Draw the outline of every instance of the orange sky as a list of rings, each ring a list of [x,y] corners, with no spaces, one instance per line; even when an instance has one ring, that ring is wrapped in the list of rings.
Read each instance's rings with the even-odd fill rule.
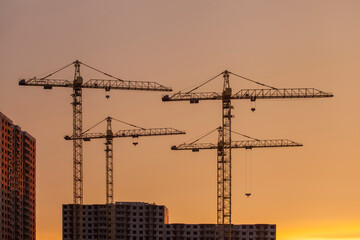
[[[72,144],[63,140],[63,136],[72,132],[71,89],[55,89],[46,92],[42,88],[17,86],[18,79],[37,76],[56,69],[77,59],[123,79],[157,81],[178,91],[195,85],[227,69],[275,87],[311,87],[335,93],[334,99],[257,101],[257,110],[252,114],[249,101],[234,101],[233,130],[261,139],[286,138],[303,143],[303,148],[265,149],[253,150],[253,196],[247,200],[244,195],[244,150],[233,150],[233,223],[276,223],[278,240],[299,240],[360,239],[359,141],[360,137],[359,89],[360,37],[360,2],[356,0],[246,1],[185,0],[121,1],[4,1],[0,2],[0,110],[37,139],[37,240],[61,239],[61,203],[72,203]],[[201,151],[197,153],[170,150],[170,145],[189,141],[221,125],[221,102],[202,102],[194,106],[186,102],[172,103],[161,103],[161,93],[111,91],[108,101],[103,90],[84,90],[84,129],[109,116],[144,127],[172,127],[187,131],[187,135],[146,138],[141,138],[138,147],[133,147],[130,139],[116,139],[114,145],[115,183],[115,200],[120,201],[140,201],[164,204],[170,209],[170,222],[201,223],[216,223],[216,155],[214,151]],[[105,203],[105,165],[104,146],[101,140],[84,144],[84,202],[89,203]],[[230,79],[233,90],[258,87],[233,77]],[[221,78],[202,90],[221,91]],[[99,75],[85,69],[82,73],[85,80]],[[216,134],[203,141],[216,142]],[[71,70],[62,75],[71,79],[73,74]],[[114,124],[114,130],[128,127]],[[103,131],[104,125],[96,130]]]

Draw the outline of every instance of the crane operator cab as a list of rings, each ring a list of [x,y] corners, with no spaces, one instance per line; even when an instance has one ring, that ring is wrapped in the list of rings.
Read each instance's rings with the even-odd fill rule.
[[[225,89],[222,94],[223,99],[230,99],[232,94],[232,89],[230,88],[225,88]]]
[[[80,76],[78,76],[75,80],[74,78],[73,85],[75,87],[81,87],[81,86],[83,82],[83,78]]]

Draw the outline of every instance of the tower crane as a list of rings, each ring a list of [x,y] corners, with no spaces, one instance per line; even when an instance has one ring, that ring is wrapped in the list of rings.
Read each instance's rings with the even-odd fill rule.
[[[165,102],[174,101],[188,101],[191,103],[199,103],[200,100],[220,100],[222,103],[222,126],[219,130],[219,140],[217,145],[211,144],[197,144],[173,146],[172,150],[190,150],[197,151],[200,149],[218,149],[217,160],[217,239],[231,239],[231,183],[232,179],[231,174],[231,152],[233,148],[249,145],[249,147],[254,148],[257,146],[266,146],[267,141],[260,141],[259,143],[251,142],[233,142],[231,136],[231,119],[233,118],[232,111],[234,108],[230,101],[240,99],[254,102],[259,99],[278,99],[301,98],[326,98],[333,97],[333,94],[325,92],[312,88],[276,88],[226,70],[189,91],[183,93],[180,91],[170,96],[165,94],[161,100]],[[233,95],[229,79],[230,74],[243,79],[265,87],[264,89],[242,89]],[[222,93],[212,92],[193,92],[211,81],[222,75],[224,80]],[[272,145],[277,147],[285,140],[276,141],[272,140]],[[251,111],[256,111],[253,106]]]
[[[302,144],[286,139],[259,140],[242,134],[241,135],[251,139],[252,140],[233,141],[224,143],[223,138],[223,127],[220,126],[204,136],[190,143],[184,143],[179,145],[175,145],[170,148],[173,150],[190,150],[194,152],[198,152],[201,150],[206,150],[213,149],[217,150],[217,172],[218,170],[217,178],[218,212],[218,216],[222,217],[220,222],[217,223],[217,239],[231,239],[231,222],[222,223],[223,219],[230,215],[229,221],[231,219],[231,212],[229,206],[223,206],[226,204],[231,204],[231,187],[231,166],[226,165],[224,154],[225,150],[237,148],[247,149],[260,148],[283,147],[299,147],[303,146]],[[218,141],[216,144],[212,143],[196,143],[201,139],[208,135],[218,129]],[[246,196],[250,196],[250,194],[246,192]],[[233,133],[239,134],[239,133],[232,131],[230,132]]]
[[[72,140],[81,139],[85,141],[89,141],[93,139],[105,139],[106,166],[106,197],[107,213],[106,217],[107,223],[106,240],[113,239],[113,235],[110,235],[111,229],[113,225],[112,216],[109,221],[109,215],[111,215],[112,210],[113,198],[114,194],[113,173],[113,139],[115,138],[132,137],[134,140],[133,144],[136,146],[138,143],[136,139],[139,137],[148,136],[155,136],[174,135],[185,134],[185,132],[172,128],[153,128],[147,129],[131,124],[125,122],[108,116],[108,117],[98,123],[84,132],[81,137],[69,136],[64,136],[65,140]],[[129,125],[138,129],[120,130],[113,134],[111,121],[113,120]],[[105,133],[87,133],[92,129],[106,120],[107,125]]]
[[[19,85],[24,86],[41,86],[45,89],[52,89],[53,87],[72,88],[73,92],[71,95],[73,99],[72,103],[73,109],[73,136],[77,137],[73,141],[73,201],[74,205],[73,224],[73,240],[82,240],[82,215],[83,193],[83,143],[81,137],[83,132],[82,127],[82,88],[103,89],[107,92],[112,89],[117,90],[157,91],[172,91],[172,89],[164,86],[155,82],[141,81],[129,81],[121,79],[99,70],[84,63],[77,60],[41,78],[35,77],[28,79],[22,79],[19,81]],[[80,67],[83,66],[98,72],[112,79],[91,79],[85,82],[84,82],[80,72]],[[72,64],[75,67],[74,80],[60,79],[49,78],[59,72],[71,66]]]

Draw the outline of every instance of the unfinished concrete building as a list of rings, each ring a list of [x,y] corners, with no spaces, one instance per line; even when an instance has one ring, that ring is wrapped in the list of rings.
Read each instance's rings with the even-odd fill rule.
[[[83,240],[107,239],[107,224],[112,223],[111,230],[108,235],[112,236],[112,239],[120,240],[212,240],[216,239],[216,224],[189,224],[169,223],[169,211],[165,206],[140,202],[116,202],[112,207],[111,215],[106,216],[107,204],[83,205]],[[242,224],[242,225],[232,225],[232,240],[276,240],[276,225],[270,224]],[[73,231],[73,204],[63,205],[63,240],[71,240]]]
[[[18,126],[13,124],[13,121],[0,112],[0,154],[1,168],[0,177],[1,181],[0,196],[0,239],[23,240],[21,239],[35,240],[36,231],[35,206],[35,178],[36,140],[31,135],[24,131]]]

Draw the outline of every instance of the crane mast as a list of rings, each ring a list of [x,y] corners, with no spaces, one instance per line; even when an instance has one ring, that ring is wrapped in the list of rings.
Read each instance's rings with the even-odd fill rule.
[[[82,240],[82,222],[83,218],[82,214],[83,194],[83,141],[80,139],[75,139],[73,142],[73,196],[74,201],[73,210],[73,219],[74,239]],[[72,93],[73,101],[73,132],[75,136],[81,136],[82,132],[82,90],[81,85],[83,80],[80,74],[80,63],[76,60],[74,64],[75,70],[73,86],[73,95]],[[80,232],[76,231],[79,227]]]
[[[232,150],[234,148],[242,148],[246,149],[259,148],[284,147],[288,147],[303,146],[300,144],[295,142],[288,139],[279,139],[265,140],[261,140],[257,139],[257,140],[232,141],[231,146]],[[217,144],[209,143],[196,143],[186,144],[186,143],[175,146],[175,145],[171,147],[171,150],[191,150],[194,152],[198,152],[199,150],[212,149],[218,149],[219,143],[219,141]],[[224,148],[228,148],[230,146],[225,144]],[[220,136],[222,130],[218,130]]]
[[[113,134],[111,124],[111,117],[107,117],[106,120],[107,124],[106,133],[105,150],[106,156],[106,240],[109,240],[114,239],[114,233],[110,232],[112,231],[113,221],[113,187]]]
[[[190,103],[199,103],[200,100],[222,100],[222,126],[219,130],[217,149],[217,239],[226,239],[231,240],[231,188],[231,151],[234,144],[231,138],[231,119],[234,117],[231,112],[234,108],[231,104],[231,99],[248,99],[253,102],[259,99],[276,99],[299,98],[324,98],[333,97],[333,94],[325,92],[312,88],[286,88],[280,89],[269,86],[225,70],[225,71],[195,88],[185,93],[179,92],[172,95],[173,96],[166,95],[162,97],[162,101],[166,102],[171,101],[190,101]],[[232,92],[229,81],[229,74],[231,74],[251,82],[267,87],[267,89],[242,89],[234,94]],[[195,90],[216,78],[222,74],[224,81],[222,93],[210,92],[192,92]],[[194,151],[198,151],[203,146],[207,145],[208,149],[213,149],[210,144],[200,145],[196,147],[185,144],[171,147],[174,150],[186,150],[190,149]],[[269,147],[286,146],[284,144],[276,145],[269,144],[261,147]],[[253,148],[251,144],[246,147]],[[283,143],[287,140],[279,140]],[[250,110],[254,111],[255,107]],[[263,145],[258,143],[257,145]]]
[[[217,162],[217,219],[218,233],[222,232],[223,236],[227,235],[227,232],[231,237],[231,172],[231,120],[232,116],[231,111],[233,108],[230,97],[231,97],[232,90],[230,87],[229,78],[229,74],[226,70],[223,74],[224,79],[224,83],[222,97],[222,128],[219,128],[219,132]],[[230,147],[226,148],[225,149],[225,145],[230,146]]]
[[[113,202],[113,134],[111,124],[111,117],[107,117],[107,121],[106,140],[105,144],[106,148],[105,150],[106,154],[106,203],[108,204],[112,204]]]
[[[105,89],[105,91],[110,91],[111,89],[124,90],[153,91],[172,91],[172,89],[159,84],[155,82],[141,81],[126,81],[101,71],[77,60],[42,78],[34,77],[26,80],[22,78],[19,82],[19,86],[41,86],[45,89],[51,89],[54,87],[64,87],[73,89],[72,97],[73,115],[73,185],[73,201],[74,205],[73,212],[73,240],[82,240],[83,227],[82,220],[83,188],[83,143],[81,138],[82,132],[82,88],[88,88]],[[80,66],[82,65],[113,79],[91,79],[84,83],[80,73]],[[72,65],[74,65],[75,69],[74,77],[73,81],[62,79],[50,79],[51,76]]]

